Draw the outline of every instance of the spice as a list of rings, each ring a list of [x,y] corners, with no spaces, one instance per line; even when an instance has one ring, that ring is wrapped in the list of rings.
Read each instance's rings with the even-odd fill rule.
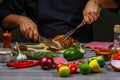
[[[3,41],[3,47],[6,48],[11,48],[11,42],[12,34],[9,32],[7,31],[2,34],[3,38],[4,43]]]

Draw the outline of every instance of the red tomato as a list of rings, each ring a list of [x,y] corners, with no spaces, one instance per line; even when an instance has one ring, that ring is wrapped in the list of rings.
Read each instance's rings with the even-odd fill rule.
[[[52,41],[53,38],[48,38],[48,40]]]
[[[120,53],[116,53],[113,55],[113,59],[116,60],[120,60]]]
[[[78,65],[74,62],[72,62],[68,64],[69,68],[74,67],[78,69]]]
[[[62,63],[56,65],[56,70],[58,71],[60,67],[66,65]]]
[[[75,39],[73,39],[73,43],[77,43],[77,40]]]
[[[72,62],[68,64],[69,69],[70,67],[70,72],[71,74],[76,73],[76,72],[78,68],[78,65],[74,62]]]
[[[77,72],[77,68],[73,67],[70,68],[70,73],[73,74]]]

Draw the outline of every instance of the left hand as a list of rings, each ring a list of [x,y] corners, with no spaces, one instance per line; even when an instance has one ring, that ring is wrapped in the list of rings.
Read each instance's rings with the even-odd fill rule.
[[[83,17],[86,24],[90,24],[97,20],[98,19],[100,15],[100,11],[101,9],[99,5],[97,4],[95,0],[89,0],[86,5],[83,11]]]

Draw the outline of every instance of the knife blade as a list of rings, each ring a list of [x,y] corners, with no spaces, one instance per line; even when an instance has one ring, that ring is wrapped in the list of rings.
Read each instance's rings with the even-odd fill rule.
[[[42,43],[48,46],[56,46],[58,45],[44,37],[40,35],[38,37],[38,42],[41,43]]]

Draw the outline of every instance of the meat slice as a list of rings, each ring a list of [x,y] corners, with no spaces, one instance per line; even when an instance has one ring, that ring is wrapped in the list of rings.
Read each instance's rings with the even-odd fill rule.
[[[66,40],[64,41],[63,39],[64,35],[58,35],[51,40],[56,44],[57,44],[57,47],[50,46],[51,49],[56,50],[66,49],[71,47],[73,44],[73,39],[74,38],[70,37]],[[53,49],[53,48],[54,48],[55,49]]]

